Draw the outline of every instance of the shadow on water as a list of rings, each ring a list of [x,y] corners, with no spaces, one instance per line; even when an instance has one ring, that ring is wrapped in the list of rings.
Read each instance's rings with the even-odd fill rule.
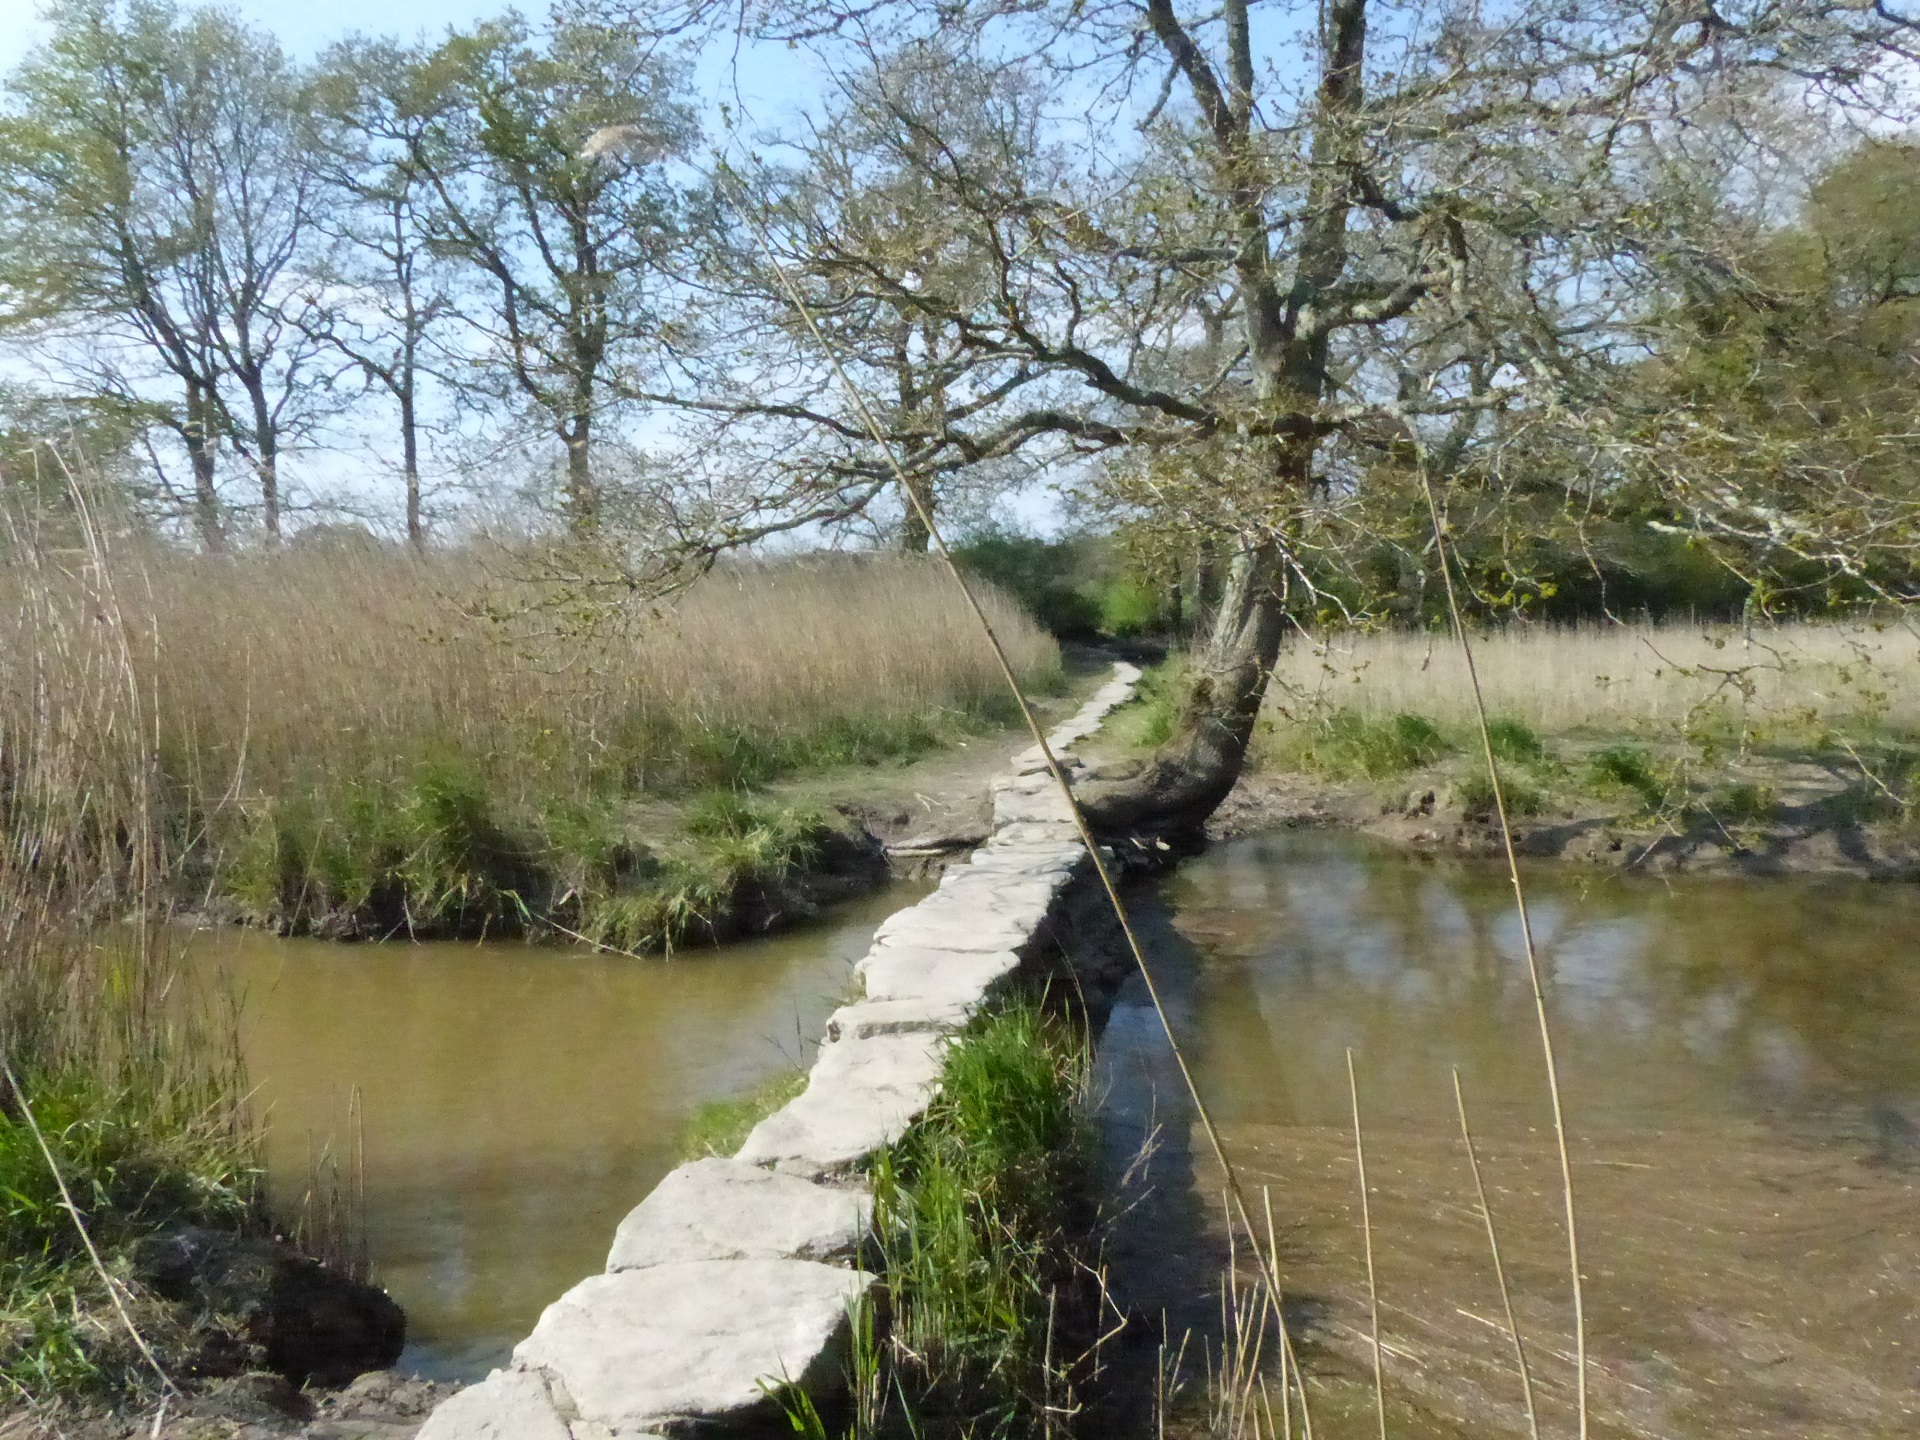
[[[1569,1103],[1589,1303],[1596,1436],[1840,1436],[1920,1433],[1920,1054],[1920,889],[1825,881],[1659,881],[1541,867],[1529,881]],[[1253,1203],[1271,1185],[1292,1322],[1307,1338],[1320,1435],[1372,1434],[1365,1284],[1343,1052],[1358,1060],[1394,1424],[1425,1434],[1524,1434],[1517,1387],[1453,1110],[1449,1071],[1461,1071],[1550,1428],[1571,1424],[1572,1343],[1557,1176],[1531,1004],[1504,871],[1472,862],[1413,857],[1343,836],[1259,837],[1222,846],[1173,875],[1139,908],[1163,992]],[[1122,1208],[1110,1246],[1112,1284],[1122,1304],[1217,1348],[1226,1229],[1217,1172],[1137,979],[1121,995],[1100,1050],[1102,1164]],[[1152,1340],[1127,1356],[1152,1385]]]

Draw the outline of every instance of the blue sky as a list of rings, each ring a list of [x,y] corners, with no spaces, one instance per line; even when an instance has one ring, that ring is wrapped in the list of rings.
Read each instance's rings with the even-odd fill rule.
[[[298,3],[294,0],[214,0],[222,8],[234,10],[254,24],[275,34],[290,53],[301,59],[311,59],[332,42],[356,32],[409,40],[420,36],[433,37],[516,8],[536,19],[546,11],[546,0],[460,0],[327,0],[323,3]],[[724,73],[734,61],[732,46],[699,67],[698,89],[732,100],[736,89],[755,120],[773,120],[773,111],[801,104],[820,94],[820,84],[808,54],[779,47],[744,46],[738,54],[736,75]],[[49,30],[40,16],[45,0],[0,0],[0,75],[12,71]],[[179,0],[188,9],[196,0]]]
[[[256,24],[273,31],[291,51],[305,58],[314,55],[327,43],[355,30],[371,34],[394,34],[409,38],[418,33],[438,34],[447,28],[498,13],[504,5],[478,3],[474,0],[328,0],[324,3],[294,3],[290,0],[229,0],[227,8],[234,9]],[[46,29],[38,17],[41,0],[0,0],[0,67],[12,69]]]

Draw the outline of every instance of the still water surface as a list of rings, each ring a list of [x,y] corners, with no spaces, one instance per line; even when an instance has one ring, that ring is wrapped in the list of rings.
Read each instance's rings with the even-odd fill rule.
[[[296,1214],[315,1146],[344,1135],[356,1086],[364,1145],[364,1234],[376,1275],[409,1312],[408,1366],[435,1377],[473,1378],[500,1361],[550,1301],[581,1277],[601,1268],[617,1222],[677,1160],[676,1139],[701,1103],[742,1094],[808,1056],[830,1010],[848,994],[876,924],[919,892],[899,886],[836,910],[831,921],[778,937],[659,961],[516,943],[351,946],[225,931],[202,942],[243,988],[242,1039],[259,1109],[269,1117],[269,1166],[280,1214]]]
[[[1920,1434],[1920,887],[1830,881],[1670,881],[1542,867],[1528,877],[1570,1117],[1600,1436],[1887,1436]],[[1400,1434],[1525,1433],[1519,1391],[1454,1108],[1450,1070],[1460,1071],[1550,1429],[1571,1430],[1572,1335],[1558,1179],[1532,1002],[1504,871],[1475,863],[1411,857],[1346,837],[1312,833],[1235,841],[1180,869],[1148,909],[1159,973],[1197,1074],[1255,1199],[1270,1186],[1293,1315],[1310,1342],[1319,1435],[1373,1434],[1365,1275],[1345,1052],[1352,1047],[1359,1076],[1392,1420]],[[1102,1047],[1106,1149],[1116,1169],[1152,1134],[1159,1147],[1114,1248],[1116,1278],[1128,1302],[1181,1328],[1219,1329],[1220,1182],[1140,992],[1124,992]]]

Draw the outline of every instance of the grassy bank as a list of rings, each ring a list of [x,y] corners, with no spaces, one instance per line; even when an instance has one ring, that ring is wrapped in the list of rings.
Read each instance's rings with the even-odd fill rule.
[[[756,789],[798,772],[909,759],[1007,718],[999,679],[972,619],[938,568],[888,555],[721,567],[667,599],[606,598],[532,575],[524,557],[487,547],[423,557],[368,542],[330,542],[269,554],[204,558],[148,549],[115,554],[111,579],[122,597],[130,680],[149,698],[163,826],[186,867],[183,891],[278,929],[360,935],[500,930],[546,919],[621,948],[672,941],[836,850],[831,818],[751,797]],[[62,651],[41,646],[13,601],[38,586],[67,594],[76,582],[57,557],[0,571],[0,652],[23,660],[0,669],[0,684],[20,691],[32,667],[54,686],[84,683]],[[1043,689],[1059,677],[1058,650],[1011,602],[989,593],[988,607],[1027,681]]]
[[[1902,835],[1913,821],[1920,761],[1920,639],[1903,623],[1738,627],[1664,626],[1561,629],[1508,627],[1475,635],[1475,655],[1511,808],[1521,817],[1546,821],[1606,818],[1619,834],[1715,834],[1734,851],[1779,824],[1824,830],[1864,824]],[[1468,680],[1457,644],[1444,634],[1327,635],[1289,647],[1279,664],[1252,758],[1256,770],[1305,773],[1352,786],[1414,819],[1486,820],[1492,807]]]
[[[802,1400],[792,1408],[796,1431],[823,1439],[834,1432],[853,1437],[1017,1436],[1065,1433],[1087,1380],[1089,1287],[1085,1120],[1089,1051],[1082,1027],[1028,1000],[976,1021],[949,1052],[937,1101],[904,1139],[872,1162],[876,1242],[871,1265],[882,1275],[891,1313],[882,1324],[871,1312],[857,1318],[853,1415],[829,1425]]]

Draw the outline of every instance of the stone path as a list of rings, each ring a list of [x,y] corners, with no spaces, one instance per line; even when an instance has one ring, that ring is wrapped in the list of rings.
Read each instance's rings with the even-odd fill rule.
[[[1035,746],[1016,757],[1013,774],[995,784],[993,833],[967,861],[949,866],[934,894],[884,921],[860,967],[866,997],[833,1013],[804,1092],[755,1128],[733,1159],[699,1159],[672,1172],[618,1227],[605,1273],[585,1279],[548,1308],[507,1366],[441,1404],[420,1432],[420,1440],[638,1440],[779,1419],[765,1387],[785,1380],[820,1401],[844,1385],[850,1307],[876,1280],[852,1264],[871,1222],[872,1198],[859,1182],[860,1162],[902,1136],[935,1097],[949,1037],[993,1000],[1050,944],[1050,930],[1087,859],[1064,800]],[[1132,693],[1140,671],[1118,663],[1110,680],[1048,738],[1058,754],[1088,736]]]

